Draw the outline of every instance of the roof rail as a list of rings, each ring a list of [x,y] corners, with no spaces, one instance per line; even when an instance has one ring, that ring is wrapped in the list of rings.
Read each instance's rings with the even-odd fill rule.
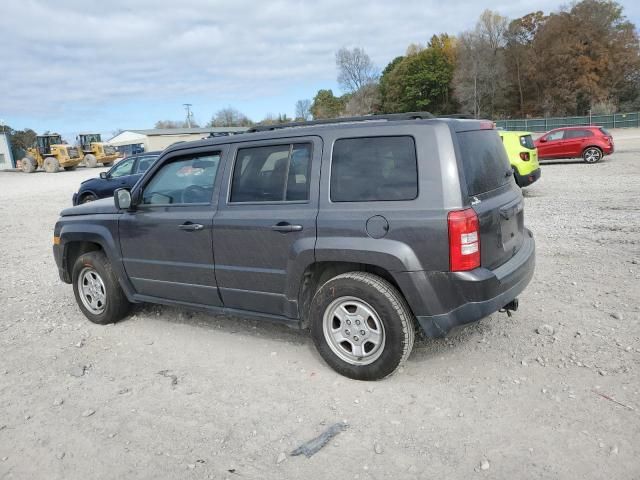
[[[261,132],[294,127],[318,125],[373,121],[399,121],[404,120],[427,119],[435,118],[430,112],[408,112],[406,113],[384,114],[334,118],[309,121],[304,121],[267,125],[257,125],[247,130],[246,133]]]
[[[458,114],[439,115],[438,118],[463,119],[476,119],[476,118],[473,114],[461,113],[459,114]]]

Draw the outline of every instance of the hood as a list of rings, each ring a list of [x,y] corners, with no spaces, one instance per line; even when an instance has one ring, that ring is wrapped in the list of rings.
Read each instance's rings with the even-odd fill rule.
[[[102,199],[67,208],[62,211],[60,215],[63,216],[89,215],[98,214],[114,214],[119,212],[115,206],[113,197],[108,198]]]
[[[82,185],[89,184],[87,183],[92,183],[98,180],[103,180],[99,177],[94,177],[85,180],[80,183]]]

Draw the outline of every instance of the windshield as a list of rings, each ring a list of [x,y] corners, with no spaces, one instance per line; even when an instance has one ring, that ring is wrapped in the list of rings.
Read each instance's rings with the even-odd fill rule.
[[[83,134],[85,135],[80,135],[80,143],[83,145],[87,145],[91,143],[97,143],[101,142],[101,135],[99,134]]]

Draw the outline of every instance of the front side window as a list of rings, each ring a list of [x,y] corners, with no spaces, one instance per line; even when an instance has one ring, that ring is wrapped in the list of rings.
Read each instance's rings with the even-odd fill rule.
[[[560,131],[553,132],[548,135],[547,138],[548,141],[551,141],[563,139],[565,132],[564,130],[560,130]]]
[[[198,204],[210,203],[212,197],[214,184],[220,161],[220,153],[209,154],[182,158],[164,165],[156,173],[144,189],[142,203],[152,205]]]
[[[111,178],[116,178],[132,174],[132,168],[135,160],[132,158],[120,161],[117,165],[113,167],[109,174]]]
[[[330,197],[333,202],[394,201],[415,199],[418,194],[418,177],[416,151],[414,139],[409,136],[372,137],[341,139],[336,141],[333,149],[330,184]]]
[[[286,145],[264,146],[239,149],[237,154],[233,173],[230,198],[230,202],[270,202],[293,201],[307,201],[309,197],[311,154],[311,144],[288,144]]]

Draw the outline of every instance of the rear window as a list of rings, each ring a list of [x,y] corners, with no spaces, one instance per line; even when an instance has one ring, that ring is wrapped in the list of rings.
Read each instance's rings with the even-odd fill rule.
[[[522,146],[529,149],[534,149],[535,147],[533,140],[531,135],[522,135],[519,137],[521,146]]]
[[[409,136],[391,136],[387,137],[367,137],[336,140],[333,149],[330,188],[330,197],[333,202],[393,201],[416,199],[418,192],[418,177],[416,153],[414,139]]]
[[[508,173],[511,169],[505,149],[496,130],[475,130],[477,131],[460,132],[457,136],[461,151],[463,168],[469,195],[475,195],[498,188],[510,181]]]

